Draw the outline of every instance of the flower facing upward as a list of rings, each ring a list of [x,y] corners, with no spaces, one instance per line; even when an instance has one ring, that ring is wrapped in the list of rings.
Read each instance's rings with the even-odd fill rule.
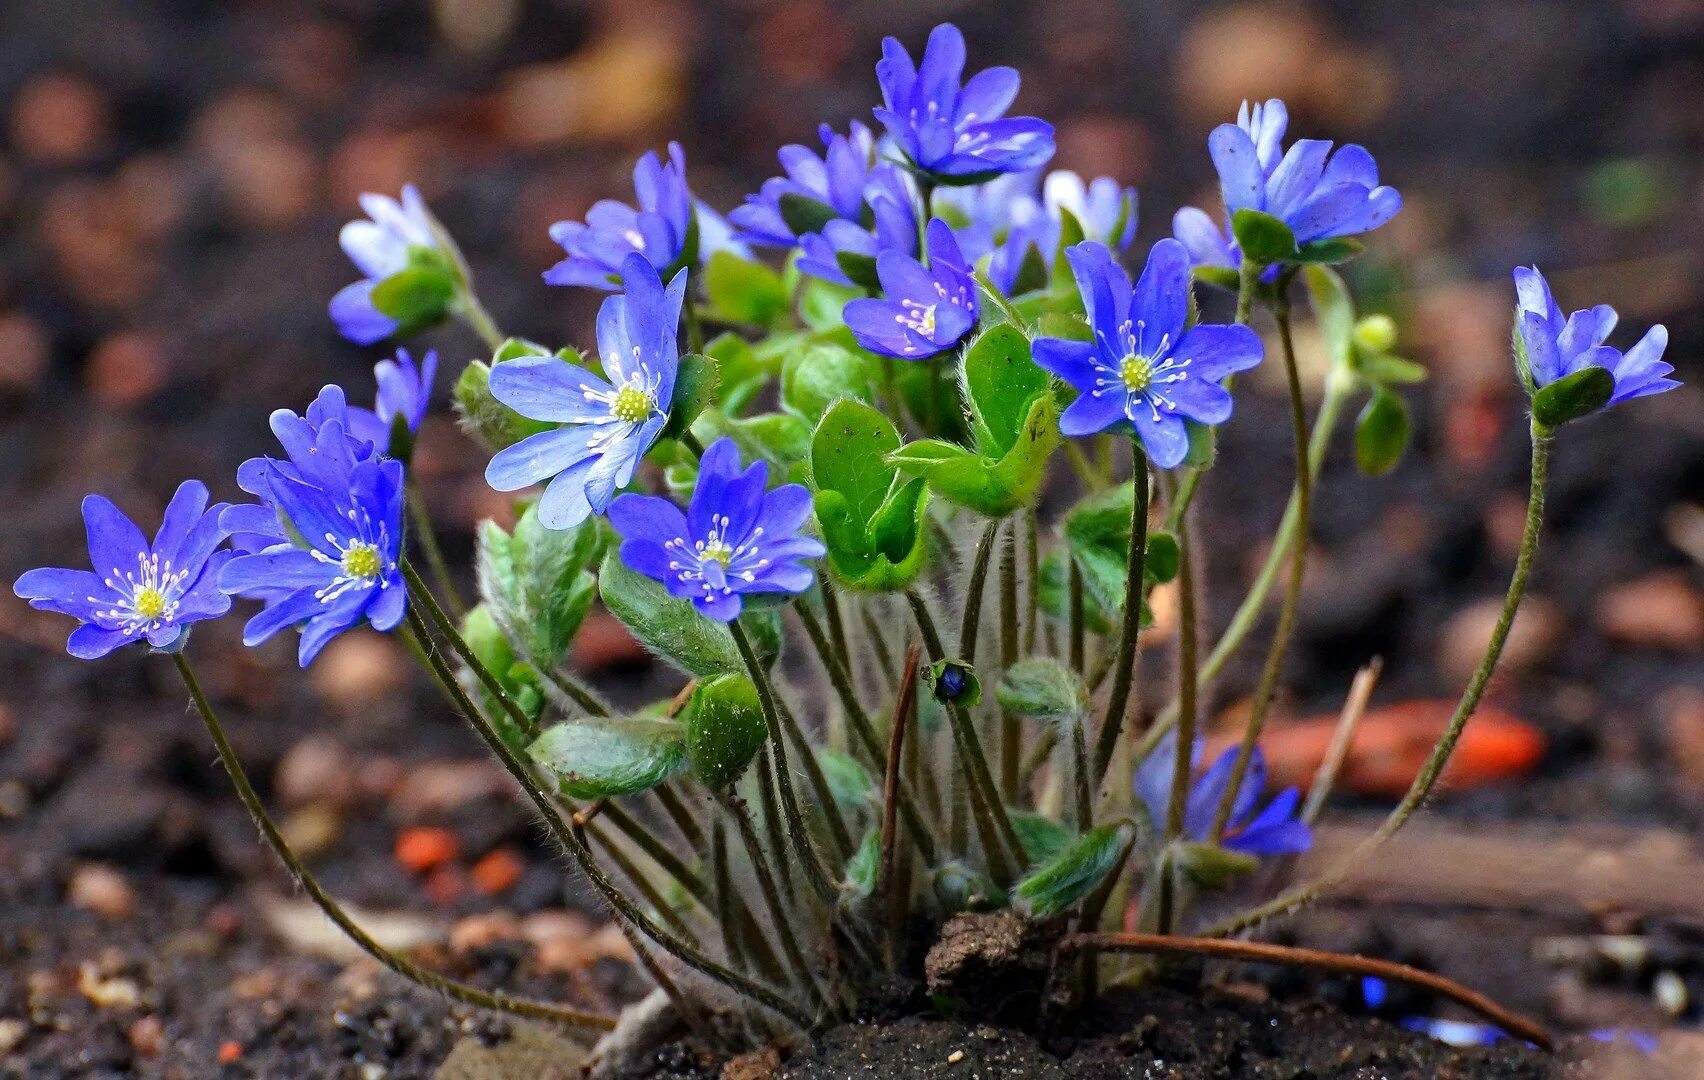
[[[923,359],[953,348],[975,328],[980,310],[975,281],[949,226],[940,219],[932,219],[927,227],[928,266],[898,252],[883,253],[876,262],[884,297],[856,299],[845,304],[844,321],[862,347],[881,354],[906,359]]]
[[[539,520],[549,528],[566,529],[607,508],[617,489],[628,484],[641,457],[655,441],[667,421],[679,362],[678,323],[687,284],[687,272],[679,272],[665,290],[656,270],[639,254],[629,254],[621,267],[626,293],[605,299],[597,319],[597,342],[607,380],[554,357],[523,357],[496,364],[489,375],[492,396],[524,416],[565,426],[530,436],[496,454],[486,469],[486,481],[498,491],[513,491],[550,479],[538,506]]]
[[[48,567],[29,571],[18,579],[13,590],[33,608],[67,614],[81,621],[66,642],[69,654],[84,659],[96,659],[123,645],[144,640],[157,649],[177,647],[190,623],[223,616],[232,603],[215,585],[220,568],[231,557],[229,552],[216,550],[228,535],[219,520],[225,505],[208,506],[208,490],[201,482],[192,480],[179,485],[151,545],[134,523],[104,496],[88,495],[82,505],[92,571]]]
[[[1264,352],[1258,335],[1246,326],[1205,324],[1188,327],[1190,277],[1189,256],[1180,242],[1168,238],[1156,244],[1135,287],[1104,244],[1076,244],[1065,252],[1083,299],[1094,340],[1089,342],[1042,338],[1033,343],[1034,362],[1076,388],[1079,397],[1060,414],[1060,431],[1067,436],[1085,436],[1122,424],[1130,425],[1155,464],[1168,469],[1182,462],[1188,451],[1187,419],[1202,424],[1221,424],[1232,414],[1232,395],[1221,385],[1226,376],[1258,365]]]
[[[836,220],[859,222],[865,207],[865,189],[874,163],[874,139],[866,125],[853,121],[847,135],[839,135],[825,124],[818,131],[825,148],[821,156],[806,146],[794,144],[783,147],[777,156],[787,175],[766,180],[757,194],[747,196],[745,204],[730,211],[729,221],[743,238],[753,243],[789,248],[799,241],[799,234],[787,220],[782,201],[787,195],[807,199],[830,210]]]
[[[1012,67],[988,67],[961,84],[966,55],[964,37],[954,25],[942,23],[931,32],[920,66],[896,38],[884,39],[882,59],[875,66],[885,105],[874,114],[913,165],[947,182],[977,182],[995,174],[1027,170],[1042,165],[1055,153],[1053,125],[1032,117],[1003,117],[1019,90],[1020,77]]]
[[[1263,105],[1243,103],[1236,124],[1222,124],[1209,135],[1209,149],[1221,182],[1221,188],[1228,215],[1244,208],[1264,212],[1285,221],[1298,244],[1365,233],[1385,223],[1399,211],[1403,202],[1396,189],[1379,185],[1377,167],[1368,151],[1357,145],[1345,145],[1332,152],[1333,144],[1325,140],[1299,140],[1284,152],[1281,143],[1289,118],[1282,102],[1274,98]],[[1192,222],[1191,231],[1198,230],[1199,222]]]
[[[1265,786],[1266,770],[1263,753],[1256,745],[1234,802],[1223,840],[1224,848],[1256,856],[1301,853],[1312,845],[1311,827],[1297,815],[1301,793],[1295,788],[1285,788],[1262,809],[1257,806]],[[1183,839],[1197,843],[1207,843],[1217,808],[1229,784],[1239,748],[1233,745],[1220,755],[1206,773],[1193,782],[1186,800],[1182,831]],[[1137,770],[1134,787],[1157,831],[1165,826],[1175,764],[1176,732],[1162,739]],[[1197,738],[1192,753],[1192,767],[1200,762],[1202,744]]]
[[[378,194],[363,194],[358,201],[369,218],[344,224],[338,241],[364,278],[343,288],[331,300],[328,311],[342,335],[359,344],[373,344],[402,330],[398,321],[373,306],[373,289],[382,281],[405,270],[421,260],[438,261],[442,258],[439,241],[430,213],[414,185],[403,187],[400,201]]]
[[[1673,367],[1661,360],[1669,337],[1662,324],[1652,326],[1640,340],[1624,353],[1604,343],[1618,321],[1617,313],[1606,304],[1578,311],[1564,318],[1542,274],[1535,268],[1519,267],[1513,271],[1518,300],[1517,327],[1535,387],[1541,388],[1591,365],[1607,369],[1616,383],[1608,404],[1668,391],[1681,384],[1670,377]]]
[[[262,497],[266,507],[298,537],[229,560],[219,575],[219,586],[228,594],[263,597],[269,604],[244,627],[244,643],[253,647],[287,627],[300,625],[299,662],[305,668],[331,639],[364,620],[380,631],[395,629],[405,615],[406,591],[400,571],[404,472],[401,462],[371,457],[354,465],[341,488],[325,488],[275,469],[266,476],[269,491]],[[322,436],[340,436],[335,420],[322,429]]]
[[[913,182],[897,165],[883,162],[873,167],[862,191],[868,216],[828,220],[820,232],[808,233],[800,237],[801,256],[797,264],[801,271],[834,283],[849,286],[855,284],[845,271],[838,256],[844,254],[874,259],[887,252],[914,256],[918,243],[917,194]]]
[[[698,478],[686,514],[664,497],[623,494],[609,506],[609,520],[622,539],[618,555],[630,569],[663,583],[672,596],[689,599],[702,614],[725,623],[739,617],[745,593],[801,593],[810,587],[814,575],[800,560],[820,558],[827,550],[819,540],[798,533],[811,515],[811,494],[803,485],[788,484],[766,491],[768,467],[762,460],[743,470],[734,441],[725,437],[710,445],[700,461]]]

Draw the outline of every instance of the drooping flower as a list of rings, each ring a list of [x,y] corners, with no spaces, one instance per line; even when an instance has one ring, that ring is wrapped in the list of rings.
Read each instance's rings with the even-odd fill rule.
[[[1234,802],[1223,840],[1224,848],[1256,856],[1301,853],[1312,845],[1311,827],[1299,817],[1300,791],[1287,787],[1262,808],[1258,804],[1265,787],[1266,769],[1263,753],[1256,745]],[[1183,839],[1197,843],[1207,843],[1217,808],[1231,779],[1239,747],[1233,745],[1221,754],[1204,774],[1193,780],[1186,800],[1182,831]],[[1166,735],[1138,768],[1133,786],[1157,829],[1166,822],[1175,764],[1176,732]],[[1192,753],[1192,770],[1199,762],[1203,741],[1196,739]]]
[[[927,225],[928,266],[900,253],[888,252],[878,257],[877,270],[883,290],[883,298],[859,298],[846,303],[844,321],[862,347],[881,354],[904,359],[922,359],[953,348],[975,328],[980,311],[976,283],[948,224],[935,218]]]
[[[552,356],[523,357],[496,364],[490,374],[490,391],[497,400],[530,419],[561,423],[562,427],[530,436],[496,454],[486,469],[486,481],[498,491],[511,491],[550,480],[537,508],[541,522],[553,530],[570,528],[608,507],[616,490],[628,484],[640,459],[656,440],[667,421],[679,362],[678,324],[687,282],[686,271],[679,272],[665,290],[656,270],[638,253],[627,255],[621,267],[626,292],[604,299],[597,320],[598,348],[608,380]]]
[[[1190,281],[1189,256],[1180,242],[1167,238],[1156,243],[1135,288],[1105,245],[1089,242],[1066,249],[1093,334],[1092,343],[1045,338],[1034,341],[1034,362],[1071,384],[1079,396],[1060,416],[1060,431],[1067,436],[1084,436],[1128,423],[1157,467],[1170,468],[1180,463],[1188,452],[1187,420],[1207,425],[1223,423],[1232,414],[1232,396],[1221,384],[1227,376],[1257,365],[1264,355],[1260,338],[1243,325],[1198,324],[1187,328]]]
[[[364,278],[343,288],[330,300],[329,313],[343,336],[361,345],[372,344],[408,328],[378,308],[373,303],[374,289],[382,282],[412,268],[435,275],[431,283],[441,295],[444,307],[437,311],[421,310],[413,321],[424,324],[442,315],[457,286],[451,262],[442,249],[432,217],[417,189],[411,184],[403,187],[400,201],[381,194],[361,194],[359,201],[368,218],[344,224],[338,242]]]
[[[262,496],[265,507],[292,530],[294,538],[229,560],[219,575],[219,587],[229,594],[266,598],[270,602],[244,626],[244,644],[254,647],[287,627],[300,626],[299,663],[305,668],[331,639],[365,620],[381,632],[396,628],[406,611],[406,590],[400,570],[404,476],[403,464],[393,459],[370,458],[353,465],[342,488],[325,488],[276,468],[265,475],[268,491]],[[330,435],[340,436],[334,420],[321,429],[321,443]]]
[[[395,358],[379,361],[374,368],[377,391],[374,410],[348,407],[350,432],[357,438],[370,442],[379,453],[389,453],[396,420],[401,416],[409,433],[417,433],[429,410],[438,357],[435,350],[427,352],[418,367],[407,349],[398,349]]]
[[[177,648],[191,623],[219,617],[229,610],[232,601],[217,588],[217,576],[231,553],[217,550],[228,534],[219,521],[225,504],[208,505],[208,490],[200,481],[181,483],[166,510],[159,530],[151,545],[137,526],[109,500],[96,494],[85,497],[82,506],[92,571],[56,568],[33,569],[18,578],[13,591],[36,609],[64,613],[81,621],[67,641],[67,652],[82,659],[96,659],[123,645],[143,641],[160,650]]]
[[[1365,233],[1385,223],[1401,209],[1402,198],[1394,188],[1379,185],[1377,166],[1365,148],[1350,143],[1335,149],[1328,140],[1299,140],[1285,152],[1281,146],[1288,119],[1284,103],[1274,98],[1261,105],[1244,103],[1235,124],[1222,124],[1209,135],[1209,149],[1217,171],[1228,216],[1246,208],[1267,213],[1286,222],[1298,244]],[[1204,255],[1211,250],[1198,219],[1191,214],[1185,225]]]
[[[841,255],[871,263],[888,252],[911,256],[916,255],[919,233],[917,215],[918,198],[914,183],[899,167],[891,163],[879,163],[872,168],[863,188],[863,203],[868,215],[827,221],[820,232],[807,233],[799,238],[801,253],[798,265],[802,272],[842,285],[869,284],[855,281],[847,274]]]
[[[623,288],[626,257],[637,252],[657,273],[695,266],[711,252],[725,248],[744,254],[744,246],[735,241],[728,223],[695,198],[687,184],[684,151],[678,143],[670,143],[667,164],[654,151],[646,153],[635,165],[633,176],[637,208],[613,199],[599,200],[587,213],[585,222],[563,221],[551,226],[550,237],[564,248],[566,257],[544,273],[545,282],[555,285],[582,285],[612,291]]]
[[[728,218],[740,236],[751,243],[788,248],[797,243],[802,232],[794,226],[801,211],[829,218],[857,223],[865,211],[865,191],[874,163],[874,138],[866,125],[853,121],[847,135],[840,135],[824,124],[818,130],[825,149],[821,155],[803,145],[793,144],[783,147],[777,155],[786,175],[765,180],[758,194],[748,195],[745,204],[731,211]],[[820,227],[803,229],[803,233],[820,232]]]
[[[1542,274],[1536,268],[1518,267],[1513,272],[1518,301],[1517,326],[1535,387],[1541,388],[1591,365],[1609,370],[1616,384],[1608,405],[1666,391],[1681,385],[1669,376],[1674,368],[1661,359],[1669,339],[1665,326],[1656,324],[1626,353],[1603,344],[1618,322],[1618,314],[1607,304],[1577,311],[1564,318]]]
[[[966,56],[964,37],[953,24],[941,24],[932,31],[920,66],[897,39],[884,39],[883,57],[875,67],[886,107],[876,109],[874,114],[912,164],[944,183],[977,183],[998,174],[1036,168],[1051,158],[1055,150],[1053,125],[1032,117],[1004,117],[1019,89],[1020,76],[1012,67],[989,67],[961,83]]]
[[[724,437],[711,444],[701,458],[696,486],[685,514],[669,499],[628,493],[617,497],[609,507],[609,521],[622,538],[619,556],[630,569],[664,583],[671,596],[690,599],[701,614],[725,623],[739,617],[745,594],[802,592],[810,587],[814,573],[801,561],[821,557],[827,550],[819,540],[799,533],[813,512],[811,494],[804,486],[790,483],[767,491],[768,464],[760,460],[743,470],[734,440]]]

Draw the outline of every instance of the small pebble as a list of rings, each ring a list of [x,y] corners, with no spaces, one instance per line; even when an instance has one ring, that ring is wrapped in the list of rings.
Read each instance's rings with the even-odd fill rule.
[[[956,1050],[947,1056],[946,1060],[948,1064],[957,1064],[965,1058],[965,1053],[961,1050]]]
[[[98,864],[85,864],[74,871],[67,892],[67,898],[74,907],[90,911],[106,920],[119,921],[130,918],[135,906],[135,894],[124,875],[111,867]]]
[[[0,1018],[0,1054],[7,1054],[20,1045],[29,1032],[30,1025],[26,1020],[10,1017]]]
[[[412,873],[423,873],[455,859],[459,852],[459,843],[454,834],[443,828],[431,827],[417,827],[404,830],[397,836],[394,852],[395,860]]]
[[[218,1048],[216,1061],[224,1067],[235,1063],[243,1056],[243,1045],[235,1040],[227,1040]]]
[[[150,1058],[158,1056],[162,1049],[164,1033],[163,1024],[156,1016],[148,1016],[137,1020],[128,1030],[128,1041],[137,1054]]]

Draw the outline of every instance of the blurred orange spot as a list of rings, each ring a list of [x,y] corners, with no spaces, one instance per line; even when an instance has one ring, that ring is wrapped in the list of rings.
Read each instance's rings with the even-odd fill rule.
[[[405,868],[414,874],[424,873],[455,858],[459,850],[459,844],[455,836],[446,829],[430,827],[416,827],[405,830],[398,835],[394,852],[395,859]]]
[[[243,1053],[243,1044],[233,1040],[222,1043],[217,1052],[217,1060],[220,1065],[231,1065],[240,1059]]]
[[[525,869],[524,861],[510,848],[499,848],[482,857],[473,867],[470,875],[475,889],[483,895],[497,895],[514,887],[519,881]]]
[[[467,876],[460,868],[452,865],[443,865],[434,869],[425,877],[424,890],[433,903],[441,907],[450,907],[461,899],[467,888]]]
[[[1445,700],[1416,700],[1373,709],[1363,717],[1337,781],[1337,787],[1362,795],[1396,797],[1405,793],[1445,729],[1456,703]],[[1507,711],[1483,705],[1467,724],[1441,780],[1454,788],[1482,788],[1526,774],[1543,758],[1547,743],[1541,731]],[[1267,730],[1261,741],[1271,785],[1308,787],[1327,753],[1338,721],[1336,716],[1320,716]],[[1240,740],[1240,731],[1209,740],[1208,759]]]

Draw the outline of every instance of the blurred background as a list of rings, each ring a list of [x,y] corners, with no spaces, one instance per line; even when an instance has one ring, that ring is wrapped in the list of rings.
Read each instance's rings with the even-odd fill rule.
[[[0,22],[0,577],[83,558],[77,501],[97,490],[149,520],[185,475],[235,499],[235,464],[271,446],[264,418],[336,380],[362,399],[378,358],[337,338],[324,304],[354,274],[335,242],[359,195],[416,182],[472,260],[482,296],[507,333],[586,345],[598,294],[546,287],[538,275],[559,256],[545,230],[606,196],[630,200],[633,159],[676,138],[697,194],[724,211],[776,170],[775,149],[869,114],[882,35],[919,47],[931,25],[951,18],[970,39],[971,65],[1015,64],[1025,79],[1016,110],[1058,125],[1057,165],[1140,188],[1140,249],[1165,234],[1179,205],[1219,206],[1204,136],[1245,98],[1284,97],[1292,135],[1365,143],[1406,204],[1350,274],[1363,306],[1398,318],[1402,352],[1428,365],[1410,458],[1385,480],[1359,478],[1340,451],[1325,468],[1299,643],[1288,667],[1273,756],[1285,754],[1285,724],[1335,710],[1356,668],[1377,655],[1388,661],[1368,728],[1387,739],[1351,772],[1348,812],[1382,807],[1410,776],[1441,697],[1453,696],[1488,632],[1521,529],[1526,431],[1508,356],[1511,266],[1537,263],[1567,310],[1606,301],[1621,310],[1620,346],[1663,321],[1683,389],[1580,425],[1560,441],[1546,550],[1492,701],[1494,726],[1438,808],[1499,838],[1555,835],[1685,868],[1704,795],[1704,303],[1704,3],[1699,0],[1346,0],[1261,4],[1056,0],[995,3],[621,0],[5,0]],[[0,1052],[44,1069],[149,1059],[307,1070],[319,1059],[415,1062],[441,1056],[456,1032],[441,1004],[389,1000],[285,896],[163,665],[134,654],[87,666],[61,655],[65,621],[29,611],[6,590],[0,611]],[[472,972],[620,997],[622,943],[562,907],[561,876],[464,735],[386,639],[350,634],[302,678],[287,644],[241,651],[235,619],[197,633],[196,652],[264,789],[333,885]],[[1537,961],[1525,946],[1487,962],[1485,944],[1606,930],[1673,935],[1699,921],[1677,900],[1656,916],[1571,896],[1541,918],[1498,915],[1387,926],[1374,901],[1324,910],[1298,933],[1326,943],[1411,951],[1564,1024],[1692,1022],[1692,995],[1660,1005],[1652,969],[1605,981]],[[1228,616],[1288,493],[1289,436],[1275,386],[1256,383],[1202,497],[1215,621]],[[481,482],[483,458],[441,410],[427,425],[418,466],[455,558],[470,553],[470,526],[504,506]],[[593,620],[576,662],[629,699],[669,687],[609,620]],[[1230,721],[1253,680],[1254,656],[1222,679],[1214,709]],[[450,377],[481,350],[452,327],[431,336]],[[1698,950],[1665,970],[1704,993]],[[1617,879],[1624,894],[1647,892],[1640,862]],[[327,985],[355,1004],[330,1019]]]

